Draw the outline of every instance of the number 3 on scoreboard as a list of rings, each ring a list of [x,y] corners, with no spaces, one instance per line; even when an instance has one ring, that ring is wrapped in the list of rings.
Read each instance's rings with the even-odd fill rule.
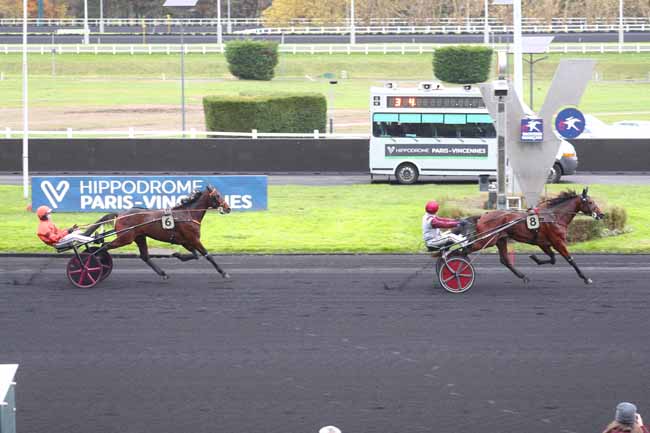
[[[527,228],[531,230],[535,230],[539,229],[540,225],[539,216],[535,214],[531,215],[527,215],[526,220]]]

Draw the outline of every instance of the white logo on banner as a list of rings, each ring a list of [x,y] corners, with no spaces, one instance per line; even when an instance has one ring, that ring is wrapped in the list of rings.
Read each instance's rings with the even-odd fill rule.
[[[55,209],[58,208],[58,204],[62,201],[65,195],[68,191],[70,187],[69,182],[64,180],[58,182],[56,187],[53,186],[51,182],[46,180],[46,181],[41,182],[41,189],[44,194],[50,203],[51,207]]]
[[[396,148],[395,146],[387,146],[387,149],[390,154],[393,154],[395,152]]]

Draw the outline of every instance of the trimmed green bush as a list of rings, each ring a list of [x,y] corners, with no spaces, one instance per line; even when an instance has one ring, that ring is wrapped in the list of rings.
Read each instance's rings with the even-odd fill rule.
[[[433,55],[433,69],[435,77],[442,81],[452,83],[469,84],[483,82],[487,80],[489,76],[490,69],[493,50],[491,48],[479,46],[460,46],[441,47],[436,49]]]
[[[571,243],[581,242],[600,238],[622,234],[626,231],[625,225],[627,220],[627,214],[624,208],[613,206],[604,210],[606,217],[602,220],[596,220],[591,217],[583,216],[577,216],[569,227],[567,235],[567,240]]]
[[[267,41],[239,40],[226,43],[225,55],[231,74],[241,79],[254,80],[271,80],[274,75],[274,69],[278,63],[278,43]]]
[[[325,95],[320,94],[303,93],[305,94],[284,94],[261,96],[244,96],[232,97],[208,96],[203,98],[203,102],[206,126],[207,131],[249,132],[253,129],[263,132],[310,133],[315,129],[325,132],[326,124],[327,104]]]

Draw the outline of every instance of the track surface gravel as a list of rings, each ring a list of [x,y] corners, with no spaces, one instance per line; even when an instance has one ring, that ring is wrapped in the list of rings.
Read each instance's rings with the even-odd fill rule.
[[[618,401],[636,401],[642,414],[648,411],[650,332],[648,327],[650,256],[576,256],[576,261],[596,283],[587,287],[563,260],[554,267],[536,267],[524,256],[516,256],[516,263],[533,281],[525,286],[489,255],[478,257],[476,286],[464,295],[451,295],[432,285],[432,261],[427,255],[249,256],[217,256],[234,278],[222,281],[205,260],[183,263],[164,258],[156,261],[172,278],[163,282],[138,259],[116,258],[113,275],[91,291],[71,288],[64,274],[66,259],[60,256],[40,258],[0,257],[0,363],[19,363],[17,393],[19,431],[28,433],[225,432],[231,433],[316,432],[323,425],[335,424],[346,432],[452,432],[463,431],[549,433],[601,431]]]

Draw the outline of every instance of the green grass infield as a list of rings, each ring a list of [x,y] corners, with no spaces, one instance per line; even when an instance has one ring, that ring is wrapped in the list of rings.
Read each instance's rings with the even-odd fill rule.
[[[477,192],[477,185],[445,185],[431,184],[404,186],[382,184],[368,185],[346,186],[269,186],[269,210],[259,212],[234,212],[228,215],[210,213],[205,217],[202,227],[202,240],[211,253],[425,253],[421,237],[421,220],[425,201],[434,198],[441,202],[442,215],[461,211],[471,214],[482,213],[478,206],[486,197]],[[627,233],[617,236],[598,239],[569,246],[571,252],[634,253],[650,253],[650,186],[592,185],[589,193],[603,209],[614,205],[624,207],[628,213]],[[22,198],[22,188],[18,186],[0,186],[0,253],[54,253],[53,249],[43,244],[36,236],[38,222],[34,213],[26,211],[27,201]],[[103,214],[89,213],[54,213],[53,220],[60,227],[91,223]],[[549,186],[548,193],[556,193],[568,187],[561,185]],[[177,248],[150,240],[150,246],[154,248]],[[516,244],[515,251],[531,251],[532,247]],[[123,253],[136,252],[135,245],[119,249]]]

